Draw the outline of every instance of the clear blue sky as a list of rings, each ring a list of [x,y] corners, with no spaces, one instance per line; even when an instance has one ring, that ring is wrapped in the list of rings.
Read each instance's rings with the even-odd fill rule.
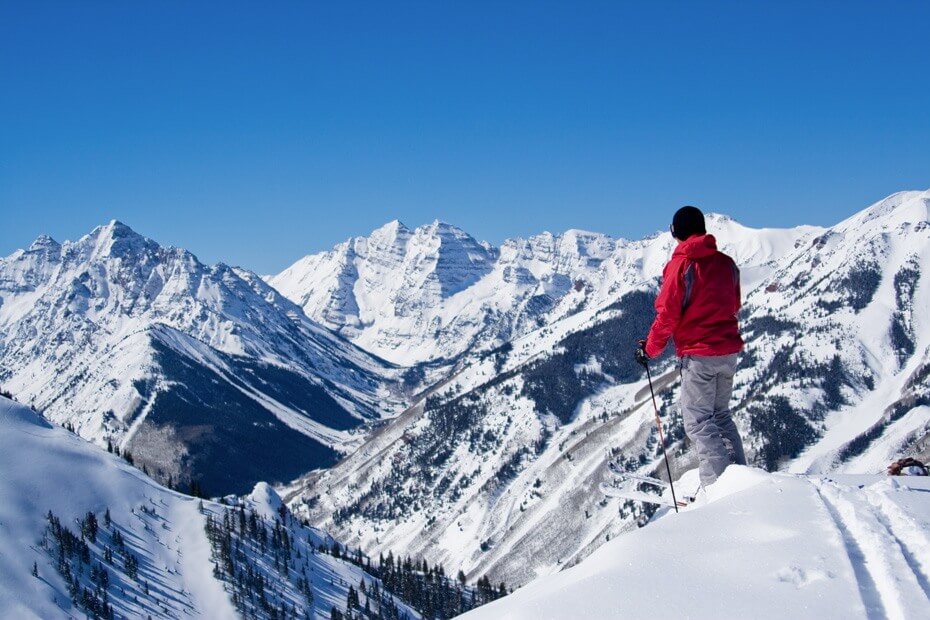
[[[728,214],[749,225],[831,224],[896,190],[930,188],[930,3],[782,2],[369,2],[294,3],[230,2],[27,2],[2,0],[0,20],[0,256],[26,245],[40,233],[70,240],[115,217],[164,244],[186,247],[206,261],[244,265],[261,273],[276,272],[300,257],[397,218],[412,226],[442,218],[494,244],[508,237],[579,227],[634,238],[666,227],[672,211],[685,202]]]

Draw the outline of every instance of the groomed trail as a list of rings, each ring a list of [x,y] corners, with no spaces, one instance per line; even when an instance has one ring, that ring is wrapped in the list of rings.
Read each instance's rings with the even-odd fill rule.
[[[463,616],[472,620],[584,618],[588,620],[615,618],[902,618],[930,618],[930,478],[840,475],[819,477],[767,472],[733,465],[709,490],[705,499],[677,514],[663,508],[647,526],[608,542],[576,567],[539,579],[507,597]],[[695,472],[689,472],[681,483],[686,486]]]

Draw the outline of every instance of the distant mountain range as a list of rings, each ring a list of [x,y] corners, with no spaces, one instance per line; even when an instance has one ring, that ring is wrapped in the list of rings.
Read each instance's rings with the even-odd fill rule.
[[[188,251],[160,246],[116,221],[63,245],[42,236],[31,246],[0,260],[0,387],[99,445],[113,444],[162,481],[197,482],[210,494],[245,493],[261,480],[277,483],[291,510],[367,553],[395,550],[518,585],[573,563],[649,515],[642,508],[603,498],[597,491],[606,454],[622,458],[630,468],[654,474],[659,453],[645,379],[630,352],[653,319],[652,303],[674,241],[666,232],[636,242],[578,230],[510,240],[495,248],[442,221],[410,230],[398,221],[301,260],[280,274],[262,279],[245,269],[203,265]],[[750,229],[722,215],[708,215],[708,229],[741,266],[745,305],[740,319],[747,344],[736,379],[734,409],[753,462],[763,467],[815,472],[879,471],[894,454],[927,454],[930,428],[930,326],[921,310],[930,307],[930,286],[923,275],[930,266],[930,191],[896,193],[831,228]],[[696,462],[676,411],[677,385],[673,360],[668,356],[656,362],[655,374],[676,473]]]
[[[362,439],[358,432],[365,422],[391,416],[404,402],[397,368],[309,321],[298,308],[251,272],[222,265],[206,266],[184,249],[165,248],[114,220],[76,241],[61,244],[42,236],[29,247],[0,260],[0,384],[53,421],[72,425],[78,434],[101,445],[113,443],[161,478],[185,483],[195,480],[211,493],[246,492],[258,480],[287,481],[311,469],[330,465]]]
[[[268,283],[304,309],[306,315],[346,337],[355,344],[390,361],[409,366],[426,363],[443,366],[463,356],[490,349],[582,310],[599,308],[631,288],[659,275],[674,243],[666,233],[640,242],[616,239],[603,234],[574,230],[557,235],[545,233],[525,239],[506,240],[499,248],[479,242],[460,229],[439,221],[411,230],[395,220],[365,237],[356,237],[334,247],[331,251],[307,256],[279,274],[266,278]],[[723,216],[711,215],[708,224],[719,233],[725,249],[742,257],[747,278],[757,281],[773,260],[787,252],[798,237],[815,232],[811,226],[787,230],[750,230]]]

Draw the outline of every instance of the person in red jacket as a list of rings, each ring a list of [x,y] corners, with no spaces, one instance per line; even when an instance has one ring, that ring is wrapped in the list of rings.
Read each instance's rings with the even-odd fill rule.
[[[678,244],[663,272],[662,287],[655,304],[657,314],[645,341],[641,341],[636,356],[642,364],[660,355],[671,338],[680,361],[681,379],[681,410],[686,433],[695,445],[698,454],[700,479],[705,486],[713,483],[729,464],[747,464],[738,430],[732,419],[729,406],[738,354],[744,345],[739,333],[738,314],[741,304],[739,270],[732,258],[717,250],[715,237],[706,233],[703,213],[694,206],[684,206],[676,212],[670,230]]]

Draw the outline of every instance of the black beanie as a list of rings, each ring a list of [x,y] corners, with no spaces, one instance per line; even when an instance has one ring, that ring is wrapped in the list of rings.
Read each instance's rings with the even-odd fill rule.
[[[678,240],[683,241],[692,236],[699,234],[701,235],[706,234],[705,222],[703,213],[697,208],[693,206],[684,206],[674,213],[671,230],[673,235]]]

